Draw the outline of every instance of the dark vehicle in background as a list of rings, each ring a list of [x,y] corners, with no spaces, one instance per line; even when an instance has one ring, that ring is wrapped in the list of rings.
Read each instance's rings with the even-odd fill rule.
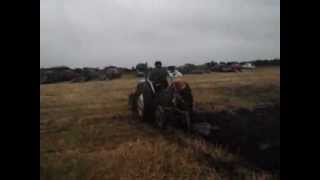
[[[80,74],[67,67],[61,66],[62,67],[44,68],[40,69],[40,84],[53,83],[61,82],[66,81],[70,81],[80,76]]]
[[[231,63],[231,65],[230,65],[232,69],[233,72],[241,72],[242,68],[240,64],[238,63]]]
[[[177,69],[183,74],[201,74],[210,73],[210,71],[206,65],[202,66],[198,66],[193,64],[186,64],[182,66],[181,66],[178,68]]]
[[[232,67],[228,64],[224,63],[218,63],[216,64],[210,68],[211,71],[216,72],[233,72],[233,71]]]
[[[214,72],[241,72],[241,68],[242,69],[240,64],[238,63],[231,62],[229,63],[217,63],[210,67],[210,70]]]
[[[97,80],[110,80],[114,79],[119,78],[123,75],[121,69],[114,66],[110,66],[103,69],[86,67],[84,68],[80,68],[72,69],[68,67],[60,66],[62,67],[44,68],[40,68],[40,84],[56,83],[61,82],[83,82]]]
[[[83,68],[82,72],[82,76],[84,81],[99,80],[104,80],[105,78],[104,74],[102,73],[101,72],[98,68],[92,68],[86,67],[84,68]]]
[[[221,71],[219,72],[233,72],[233,70],[231,66],[232,65],[227,64],[222,64],[224,65],[221,65],[219,70]]]
[[[104,69],[105,79],[109,79],[110,80],[114,79],[121,78],[122,74],[121,70],[118,68],[114,66],[110,66],[105,68]]]
[[[202,69],[194,69],[196,70],[192,70],[189,74],[203,74],[208,73],[206,70]]]
[[[136,65],[136,73],[137,77],[144,77],[147,71],[148,71],[148,67],[147,63],[140,63]]]
[[[197,68],[196,65],[192,64],[186,64],[184,65],[179,67],[178,70],[183,74],[191,74],[191,72],[195,70]]]

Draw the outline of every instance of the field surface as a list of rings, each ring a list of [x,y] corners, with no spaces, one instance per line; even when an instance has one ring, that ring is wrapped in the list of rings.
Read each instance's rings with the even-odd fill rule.
[[[99,81],[80,83],[64,83],[40,85],[40,172],[41,179],[48,180],[52,179],[56,180],[107,179],[235,179],[267,179],[280,178],[273,172],[259,168],[249,163],[245,158],[231,150],[226,145],[208,143],[202,138],[177,131],[163,132],[146,124],[133,119],[128,108],[128,96],[135,88],[138,79],[131,75],[125,75],[120,79],[109,81]],[[251,109],[261,104],[269,104],[280,103],[280,67],[268,67],[239,73],[215,73],[196,75],[187,75],[182,78],[190,84],[194,97],[196,110],[209,111],[235,110],[240,108]]]

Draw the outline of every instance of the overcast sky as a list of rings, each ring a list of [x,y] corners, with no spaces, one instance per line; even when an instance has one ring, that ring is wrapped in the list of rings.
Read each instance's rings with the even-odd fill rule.
[[[234,60],[251,60],[261,58],[280,58],[280,0],[145,0],[40,0],[40,67],[47,67],[63,65],[74,67],[101,67],[112,65],[131,67],[137,63],[145,61],[151,64],[158,59],[162,61],[164,65],[181,65],[187,63],[199,64],[212,60],[223,60],[227,61]]]

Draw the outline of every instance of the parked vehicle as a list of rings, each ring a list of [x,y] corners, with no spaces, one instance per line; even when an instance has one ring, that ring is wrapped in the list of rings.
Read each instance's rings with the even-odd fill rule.
[[[140,63],[136,65],[136,73],[137,77],[144,77],[146,72],[147,72],[148,68],[148,67],[147,63]]]
[[[253,64],[249,63],[245,63],[240,67],[243,69],[250,69],[251,70],[256,68]]]
[[[233,63],[229,66],[231,66],[233,72],[241,72],[241,65],[237,63]]]

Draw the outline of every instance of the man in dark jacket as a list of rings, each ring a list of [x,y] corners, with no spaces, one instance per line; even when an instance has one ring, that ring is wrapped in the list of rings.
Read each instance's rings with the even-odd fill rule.
[[[162,64],[161,61],[156,61],[155,64],[155,68],[150,71],[148,79],[153,83],[156,92],[160,92],[158,91],[164,89],[168,87],[168,80],[167,82],[168,73],[166,69],[162,68]]]

